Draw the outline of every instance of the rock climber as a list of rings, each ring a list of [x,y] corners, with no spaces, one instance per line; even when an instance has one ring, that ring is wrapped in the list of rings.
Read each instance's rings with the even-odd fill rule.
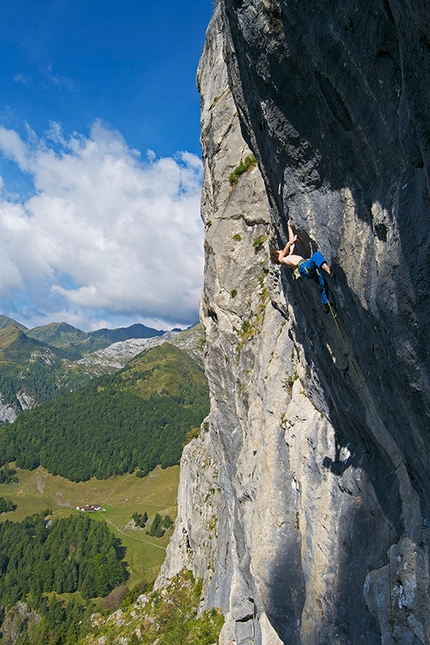
[[[303,277],[317,281],[320,288],[320,298],[326,313],[330,312],[330,307],[327,292],[327,287],[323,276],[320,271],[322,269],[329,275],[333,277],[333,273],[322,254],[320,252],[316,252],[307,260],[301,256],[294,253],[295,244],[299,237],[294,233],[290,222],[288,222],[288,241],[283,250],[277,249],[271,249],[271,259],[274,263],[284,265],[294,270],[295,277]]]

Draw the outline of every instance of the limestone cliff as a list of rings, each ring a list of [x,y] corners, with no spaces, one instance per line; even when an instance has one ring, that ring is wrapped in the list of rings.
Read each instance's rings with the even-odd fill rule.
[[[200,315],[207,334],[206,369],[211,391],[211,412],[199,438],[186,447],[181,466],[178,521],[158,585],[187,565],[205,580],[203,607],[220,606],[226,617],[220,644],[389,644],[416,645],[429,642],[430,626],[429,586],[430,468],[429,304],[430,12],[425,0],[405,1],[219,0],[209,27],[198,74],[202,111],[202,142],[205,171],[201,210],[206,227],[206,268]],[[269,264],[269,244],[285,244],[287,220],[293,221],[305,255],[318,247],[336,271],[329,290],[337,317],[323,313],[315,283],[293,279],[290,270]],[[254,154],[257,162],[241,173],[240,163]],[[228,181],[235,170],[237,185]]]

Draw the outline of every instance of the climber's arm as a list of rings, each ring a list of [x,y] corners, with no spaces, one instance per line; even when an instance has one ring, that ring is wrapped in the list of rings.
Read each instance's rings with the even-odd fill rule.
[[[297,240],[297,235],[293,235],[292,239],[289,240],[286,244],[284,248],[280,253],[280,259],[285,257],[294,250],[290,248],[295,246],[294,245]]]

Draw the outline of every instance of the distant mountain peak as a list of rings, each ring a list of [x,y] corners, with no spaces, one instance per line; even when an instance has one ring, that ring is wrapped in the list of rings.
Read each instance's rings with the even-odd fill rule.
[[[9,326],[15,327],[20,330],[24,332],[29,330],[25,326],[13,319],[9,317],[4,315],[0,315],[0,329],[3,329]]]
[[[147,327],[140,323],[135,323],[128,327],[124,327],[112,329],[103,328],[92,332],[91,335],[96,338],[103,338],[110,341],[112,343],[126,340],[134,338],[150,338],[163,335],[166,332]]]

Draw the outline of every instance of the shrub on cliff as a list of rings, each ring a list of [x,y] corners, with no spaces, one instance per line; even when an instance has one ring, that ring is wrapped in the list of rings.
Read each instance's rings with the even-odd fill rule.
[[[219,609],[209,609],[199,615],[199,608],[202,592],[202,583],[196,581],[190,571],[181,571],[169,584],[165,589],[154,591],[146,596],[146,601],[143,606],[138,601],[127,607],[121,606],[121,616],[117,613],[115,622],[110,619],[97,621],[98,626],[85,640],[85,645],[97,645],[101,642],[126,642],[130,645],[152,645],[156,642],[165,645],[177,645],[184,642],[190,645],[212,645],[218,642],[219,634],[224,622],[224,617]]]
[[[246,172],[247,172],[256,166],[256,159],[254,155],[250,155],[245,158],[245,160],[241,162],[229,176],[229,182],[232,188],[238,183],[240,177]]]

